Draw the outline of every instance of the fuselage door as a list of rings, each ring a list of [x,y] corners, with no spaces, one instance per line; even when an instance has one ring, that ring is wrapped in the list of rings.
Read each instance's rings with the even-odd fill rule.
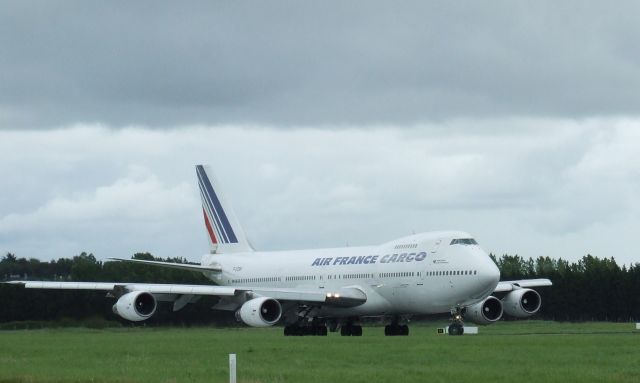
[[[431,254],[435,254],[437,253],[442,242],[442,239],[437,239],[434,243],[431,249]]]

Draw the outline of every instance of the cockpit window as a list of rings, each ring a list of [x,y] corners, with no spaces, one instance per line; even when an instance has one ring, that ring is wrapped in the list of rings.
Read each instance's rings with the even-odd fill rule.
[[[468,238],[465,238],[461,239],[453,239],[450,244],[450,245],[454,245],[458,244],[463,245],[477,245],[477,242],[474,240],[476,239]]]

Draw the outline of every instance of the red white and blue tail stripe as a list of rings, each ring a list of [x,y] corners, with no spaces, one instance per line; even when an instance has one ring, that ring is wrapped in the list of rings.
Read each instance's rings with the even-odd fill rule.
[[[209,167],[204,165],[197,165],[196,170],[201,198],[205,225],[209,239],[212,253],[253,251],[249,244],[231,208],[226,204],[219,187]]]

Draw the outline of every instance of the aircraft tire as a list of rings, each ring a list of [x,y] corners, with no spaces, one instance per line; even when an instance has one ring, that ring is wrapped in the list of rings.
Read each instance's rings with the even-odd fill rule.
[[[453,324],[449,325],[448,331],[449,335],[463,335],[464,331],[464,328],[462,324],[458,323],[451,323]]]
[[[409,333],[409,329],[407,325],[392,325],[394,324],[385,326],[385,336],[407,336]]]

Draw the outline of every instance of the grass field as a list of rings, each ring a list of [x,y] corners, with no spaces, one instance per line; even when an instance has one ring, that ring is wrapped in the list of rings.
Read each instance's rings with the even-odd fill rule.
[[[239,382],[488,382],[504,381],[527,382],[640,382],[640,331],[635,331],[633,324],[594,323],[580,324],[526,321],[522,322],[504,322],[480,328],[480,334],[458,337],[436,335],[436,324],[412,325],[410,337],[384,337],[382,327],[365,327],[363,337],[341,337],[337,334],[321,337],[283,337],[281,328],[255,329],[246,328],[238,329],[114,329],[98,330],[76,329],[15,331],[0,331],[0,382],[228,382],[228,353],[237,353]]]

